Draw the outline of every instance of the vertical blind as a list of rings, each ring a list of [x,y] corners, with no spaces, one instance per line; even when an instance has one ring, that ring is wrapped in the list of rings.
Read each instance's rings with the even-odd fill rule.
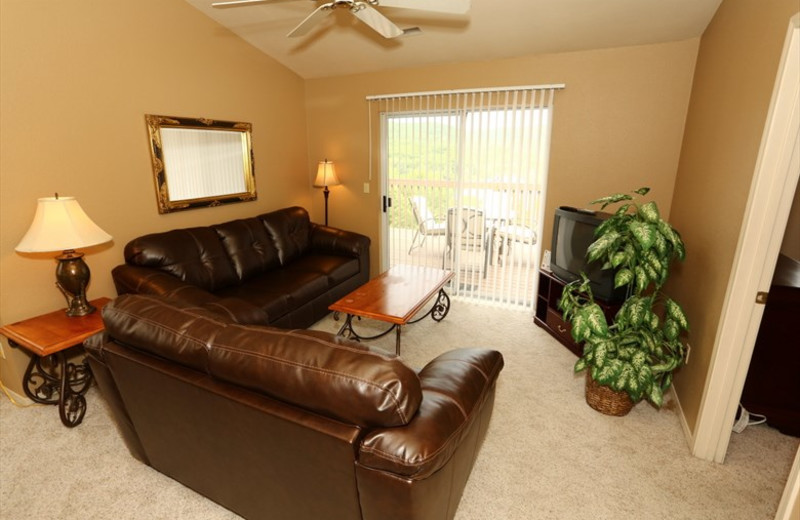
[[[383,193],[392,200],[382,233],[383,257],[388,266],[399,264],[425,265],[450,269],[455,273],[449,292],[453,297],[532,308],[538,275],[538,263],[548,165],[554,93],[564,85],[548,85],[369,96],[370,136],[377,135]]]

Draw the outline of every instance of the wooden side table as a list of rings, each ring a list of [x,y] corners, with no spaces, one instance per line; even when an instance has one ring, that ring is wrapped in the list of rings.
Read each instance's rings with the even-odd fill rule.
[[[43,404],[58,404],[61,422],[68,427],[74,427],[81,423],[86,411],[86,402],[83,396],[91,385],[92,375],[88,365],[85,361],[79,365],[67,362],[66,350],[81,345],[85,339],[104,329],[100,309],[111,299],[103,297],[89,302],[98,309],[89,315],[81,317],[68,317],[63,310],[56,311],[1,327],[0,334],[8,338],[10,346],[23,348],[33,354],[23,378],[23,388],[27,396],[35,402]]]

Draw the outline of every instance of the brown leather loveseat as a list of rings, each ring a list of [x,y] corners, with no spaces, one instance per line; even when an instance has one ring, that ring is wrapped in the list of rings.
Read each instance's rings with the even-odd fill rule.
[[[327,314],[329,305],[369,280],[369,237],[312,223],[306,210],[300,207],[290,207],[253,217],[210,226],[181,229],[146,235],[130,241],[124,249],[125,264],[113,268],[112,275],[118,294],[155,294],[197,305],[212,305],[238,323],[265,324],[288,328],[306,328]]]
[[[400,358],[324,332],[235,324],[211,308],[199,308],[157,296],[124,295],[106,305],[102,312],[106,330],[85,343],[91,368],[132,456],[247,519],[302,519],[441,520],[453,518],[491,417],[497,377],[503,366],[503,356],[497,351],[476,349],[452,350],[434,359],[418,372],[405,365]]]

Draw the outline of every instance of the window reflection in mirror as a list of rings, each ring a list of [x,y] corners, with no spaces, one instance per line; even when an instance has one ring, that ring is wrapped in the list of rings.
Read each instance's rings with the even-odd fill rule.
[[[252,200],[256,200],[256,194],[250,123],[154,115],[147,115],[146,119],[150,138],[152,163],[157,195],[159,213]]]

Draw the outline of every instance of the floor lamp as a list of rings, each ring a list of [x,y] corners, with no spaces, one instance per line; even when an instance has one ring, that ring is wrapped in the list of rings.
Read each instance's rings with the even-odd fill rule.
[[[320,162],[318,168],[316,178],[314,182],[314,187],[324,187],[325,211],[325,225],[328,226],[328,208],[329,186],[341,185],[341,183],[336,175],[333,163],[326,158],[325,160]]]

